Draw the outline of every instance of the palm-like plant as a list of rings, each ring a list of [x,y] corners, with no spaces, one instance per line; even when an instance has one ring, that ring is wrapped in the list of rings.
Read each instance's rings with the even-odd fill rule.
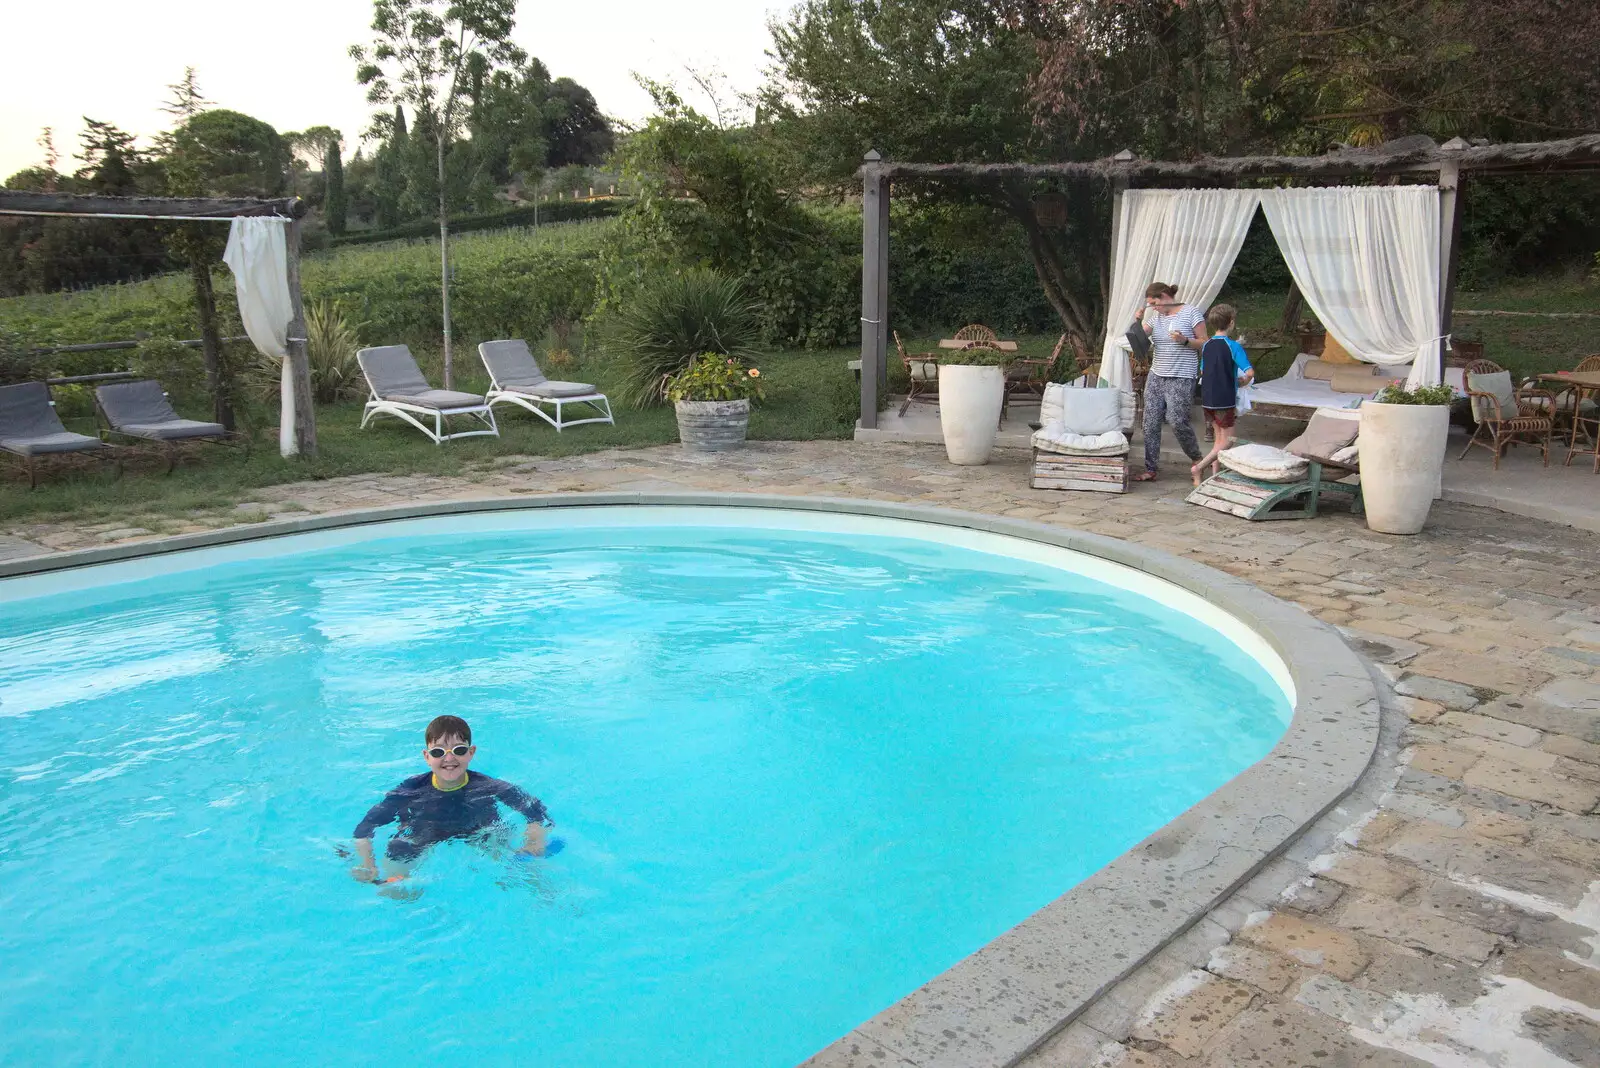
[[[747,297],[740,282],[706,269],[695,269],[657,281],[616,317],[610,346],[625,362],[624,398],[638,408],[663,404],[666,381],[686,368],[698,354],[714,353],[743,358],[753,355],[759,332],[756,305]]]
[[[360,343],[355,329],[344,316],[342,307],[334,301],[324,299],[308,305],[305,310],[307,330],[308,358],[313,395],[317,403],[333,404],[358,392],[361,375],[356,356]]]

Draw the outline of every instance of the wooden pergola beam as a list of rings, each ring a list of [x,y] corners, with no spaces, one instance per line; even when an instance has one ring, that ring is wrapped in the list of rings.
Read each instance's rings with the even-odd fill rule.
[[[299,219],[306,214],[307,206],[299,199],[122,197],[8,190],[0,190],[0,212],[23,215],[83,215],[136,216],[158,221],[162,218],[220,218],[273,216]]]

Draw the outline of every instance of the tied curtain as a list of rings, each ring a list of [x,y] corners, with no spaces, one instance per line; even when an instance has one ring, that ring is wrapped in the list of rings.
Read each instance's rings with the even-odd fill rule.
[[[1244,242],[1261,195],[1255,190],[1128,190],[1122,196],[1118,246],[1108,306],[1108,329],[1102,353],[1102,376],[1111,385],[1127,391],[1133,387],[1128,352],[1123,341],[1136,313],[1144,306],[1144,289],[1154,280],[1176,285],[1179,300],[1205,310],[1220,290]]]
[[[1271,229],[1302,295],[1325,328],[1357,359],[1382,366],[1411,364],[1408,387],[1440,383],[1440,247],[1439,191],[1434,185],[1263,190],[1259,196]]]
[[[242,217],[233,219],[223,260],[234,276],[238,304],[244,329],[259,352],[280,362],[280,454],[288,458],[298,452],[295,436],[295,408],[292,370],[288,347],[288,327],[294,314],[287,279],[287,248],[285,230],[288,220],[274,217]]]

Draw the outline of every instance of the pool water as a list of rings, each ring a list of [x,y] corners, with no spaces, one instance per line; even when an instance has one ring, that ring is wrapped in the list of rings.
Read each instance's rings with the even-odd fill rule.
[[[0,1063],[397,1065],[466,1054],[487,1065],[784,1067],[796,1063],[1044,906],[1264,755],[1286,727],[1290,701],[1268,670],[1210,624],[1082,573],[923,537],[905,523],[852,531],[753,529],[719,519],[660,524],[546,516],[526,521],[445,517],[110,568],[0,583]],[[473,768],[519,784],[546,802],[566,849],[527,866],[509,860],[520,819],[498,841],[441,845],[418,868],[415,900],[393,900],[352,879],[340,849],[367,808],[401,778],[422,772],[422,725],[442,712],[469,718],[480,750]]]

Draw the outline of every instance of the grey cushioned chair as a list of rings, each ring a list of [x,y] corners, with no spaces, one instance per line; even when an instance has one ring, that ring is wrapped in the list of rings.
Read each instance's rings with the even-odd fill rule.
[[[490,375],[492,386],[487,395],[488,404],[511,403],[524,408],[546,420],[559,431],[565,427],[587,423],[615,424],[608,399],[591,384],[550,380],[543,373],[524,340],[511,339],[482,342],[479,346],[479,354]],[[568,404],[584,404],[593,413],[577,419],[564,418],[563,406]],[[543,408],[551,404],[555,409],[554,418]]]
[[[67,431],[56,412],[47,385],[42,382],[28,382],[0,387],[0,450],[21,459],[27,471],[30,487],[37,485],[37,461],[43,456],[67,462],[91,456],[97,460],[113,458],[115,450],[97,437]]]
[[[420,430],[437,445],[447,440],[472,436],[499,436],[491,406],[483,395],[431,388],[406,345],[393,345],[360,349],[356,357],[370,388],[370,398],[366,405],[361,425],[363,430],[377,414],[392,415]],[[444,419],[454,415],[469,415],[486,424],[487,428],[444,433]],[[432,418],[432,430],[417,417]]]
[[[184,444],[206,443],[248,447],[248,439],[229,431],[222,424],[182,418],[176,413],[160,383],[152,379],[104,384],[95,389],[96,406],[109,434],[160,445],[166,460],[168,473],[174,468],[178,448]]]

